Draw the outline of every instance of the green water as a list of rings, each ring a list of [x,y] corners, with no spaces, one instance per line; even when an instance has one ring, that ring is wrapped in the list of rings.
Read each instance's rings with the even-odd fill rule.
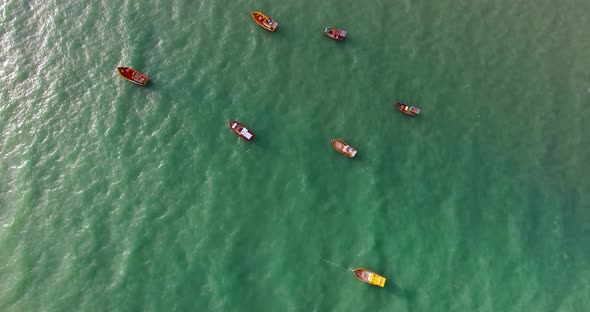
[[[0,179],[0,311],[562,311],[585,311],[590,304],[590,206],[588,122],[590,116],[589,1],[438,1],[304,1],[277,3],[270,1],[49,1],[5,1],[0,4]],[[371,268],[389,279],[383,289],[360,283],[343,266]],[[114,68],[127,64],[151,77],[145,89],[120,79]],[[280,24],[273,34],[253,23],[249,11],[264,11]],[[227,121],[238,119],[257,135],[252,143],[242,140],[230,131]],[[359,151],[351,160],[331,149],[331,138],[342,138]],[[320,33],[323,26],[343,27],[349,33],[345,42],[334,42]],[[405,101],[422,109],[419,118],[406,117],[394,108],[395,101]]]

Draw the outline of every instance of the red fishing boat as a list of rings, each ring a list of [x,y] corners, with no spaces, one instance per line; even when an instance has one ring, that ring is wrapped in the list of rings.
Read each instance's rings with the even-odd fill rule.
[[[350,158],[354,158],[357,152],[354,148],[353,148],[340,139],[333,139],[331,140],[333,148],[342,154]]]
[[[274,32],[277,27],[278,27],[278,23],[271,18],[260,12],[252,12],[251,11],[252,17],[257,24],[266,29],[269,31]]]
[[[245,126],[236,121],[230,121],[229,124],[232,131],[242,138],[248,141],[252,140],[254,136]]]
[[[370,270],[362,268],[358,268],[353,270],[352,271],[356,278],[366,283],[377,286],[384,287],[386,280],[386,278]]]
[[[416,116],[420,113],[420,109],[416,107],[410,106],[404,103],[399,102],[395,104],[399,110],[405,114],[411,116]]]
[[[147,84],[148,80],[149,79],[147,75],[141,73],[129,67],[117,67],[117,72],[125,79],[131,82],[141,86],[145,86]]]
[[[329,37],[336,40],[343,41],[346,37],[346,31],[344,30],[331,27],[326,27],[322,28],[324,34]]]

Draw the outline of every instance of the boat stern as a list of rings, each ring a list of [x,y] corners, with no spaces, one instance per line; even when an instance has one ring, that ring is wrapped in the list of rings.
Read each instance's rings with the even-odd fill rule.
[[[375,273],[372,273],[369,279],[369,283],[376,286],[383,287],[384,287],[386,280],[386,278]]]
[[[248,141],[251,141],[254,135],[247,129],[246,128],[242,128],[241,132],[240,130],[240,135],[245,139]]]
[[[142,74],[138,72],[135,72],[133,76],[133,80],[138,84],[142,86],[145,86],[147,83],[149,79],[147,75]]]

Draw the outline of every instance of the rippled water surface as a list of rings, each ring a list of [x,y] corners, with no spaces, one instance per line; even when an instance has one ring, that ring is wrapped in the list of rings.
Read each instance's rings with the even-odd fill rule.
[[[0,2],[0,258],[0,311],[585,311],[590,304],[589,190],[590,44],[588,38],[590,2],[581,0],[417,1],[208,1],[79,1],[47,0]],[[389,278],[384,289],[359,283],[346,267],[367,267]],[[114,69],[122,64],[149,74],[150,84],[145,89],[122,80]],[[280,24],[273,34],[256,25],[248,12],[262,10]],[[256,136],[252,143],[241,140],[229,130],[228,120],[241,120]],[[331,149],[331,138],[341,138],[359,151],[351,160]],[[332,41],[320,33],[323,26],[343,27],[349,33],[345,42]],[[395,101],[405,101],[423,110],[416,119],[395,110]]]

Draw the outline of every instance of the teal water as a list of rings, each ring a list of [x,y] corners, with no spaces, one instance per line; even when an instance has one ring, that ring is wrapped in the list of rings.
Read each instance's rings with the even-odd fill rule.
[[[585,311],[590,304],[590,252],[589,167],[590,67],[588,34],[590,2],[584,0],[414,1],[256,1],[5,1],[1,3],[0,112],[0,311]],[[341,266],[368,267],[389,278],[383,290],[359,282]],[[149,74],[151,83],[144,89],[120,79],[114,69],[123,64]],[[249,11],[262,10],[280,23],[277,31],[271,34],[253,23]],[[228,130],[228,120],[239,119],[257,135],[253,143],[244,142]],[[330,138],[341,137],[360,152],[351,160],[332,150]],[[406,101],[423,109],[418,118],[406,117],[393,108],[394,101]],[[346,42],[331,41],[320,33],[322,25],[347,29]]]

